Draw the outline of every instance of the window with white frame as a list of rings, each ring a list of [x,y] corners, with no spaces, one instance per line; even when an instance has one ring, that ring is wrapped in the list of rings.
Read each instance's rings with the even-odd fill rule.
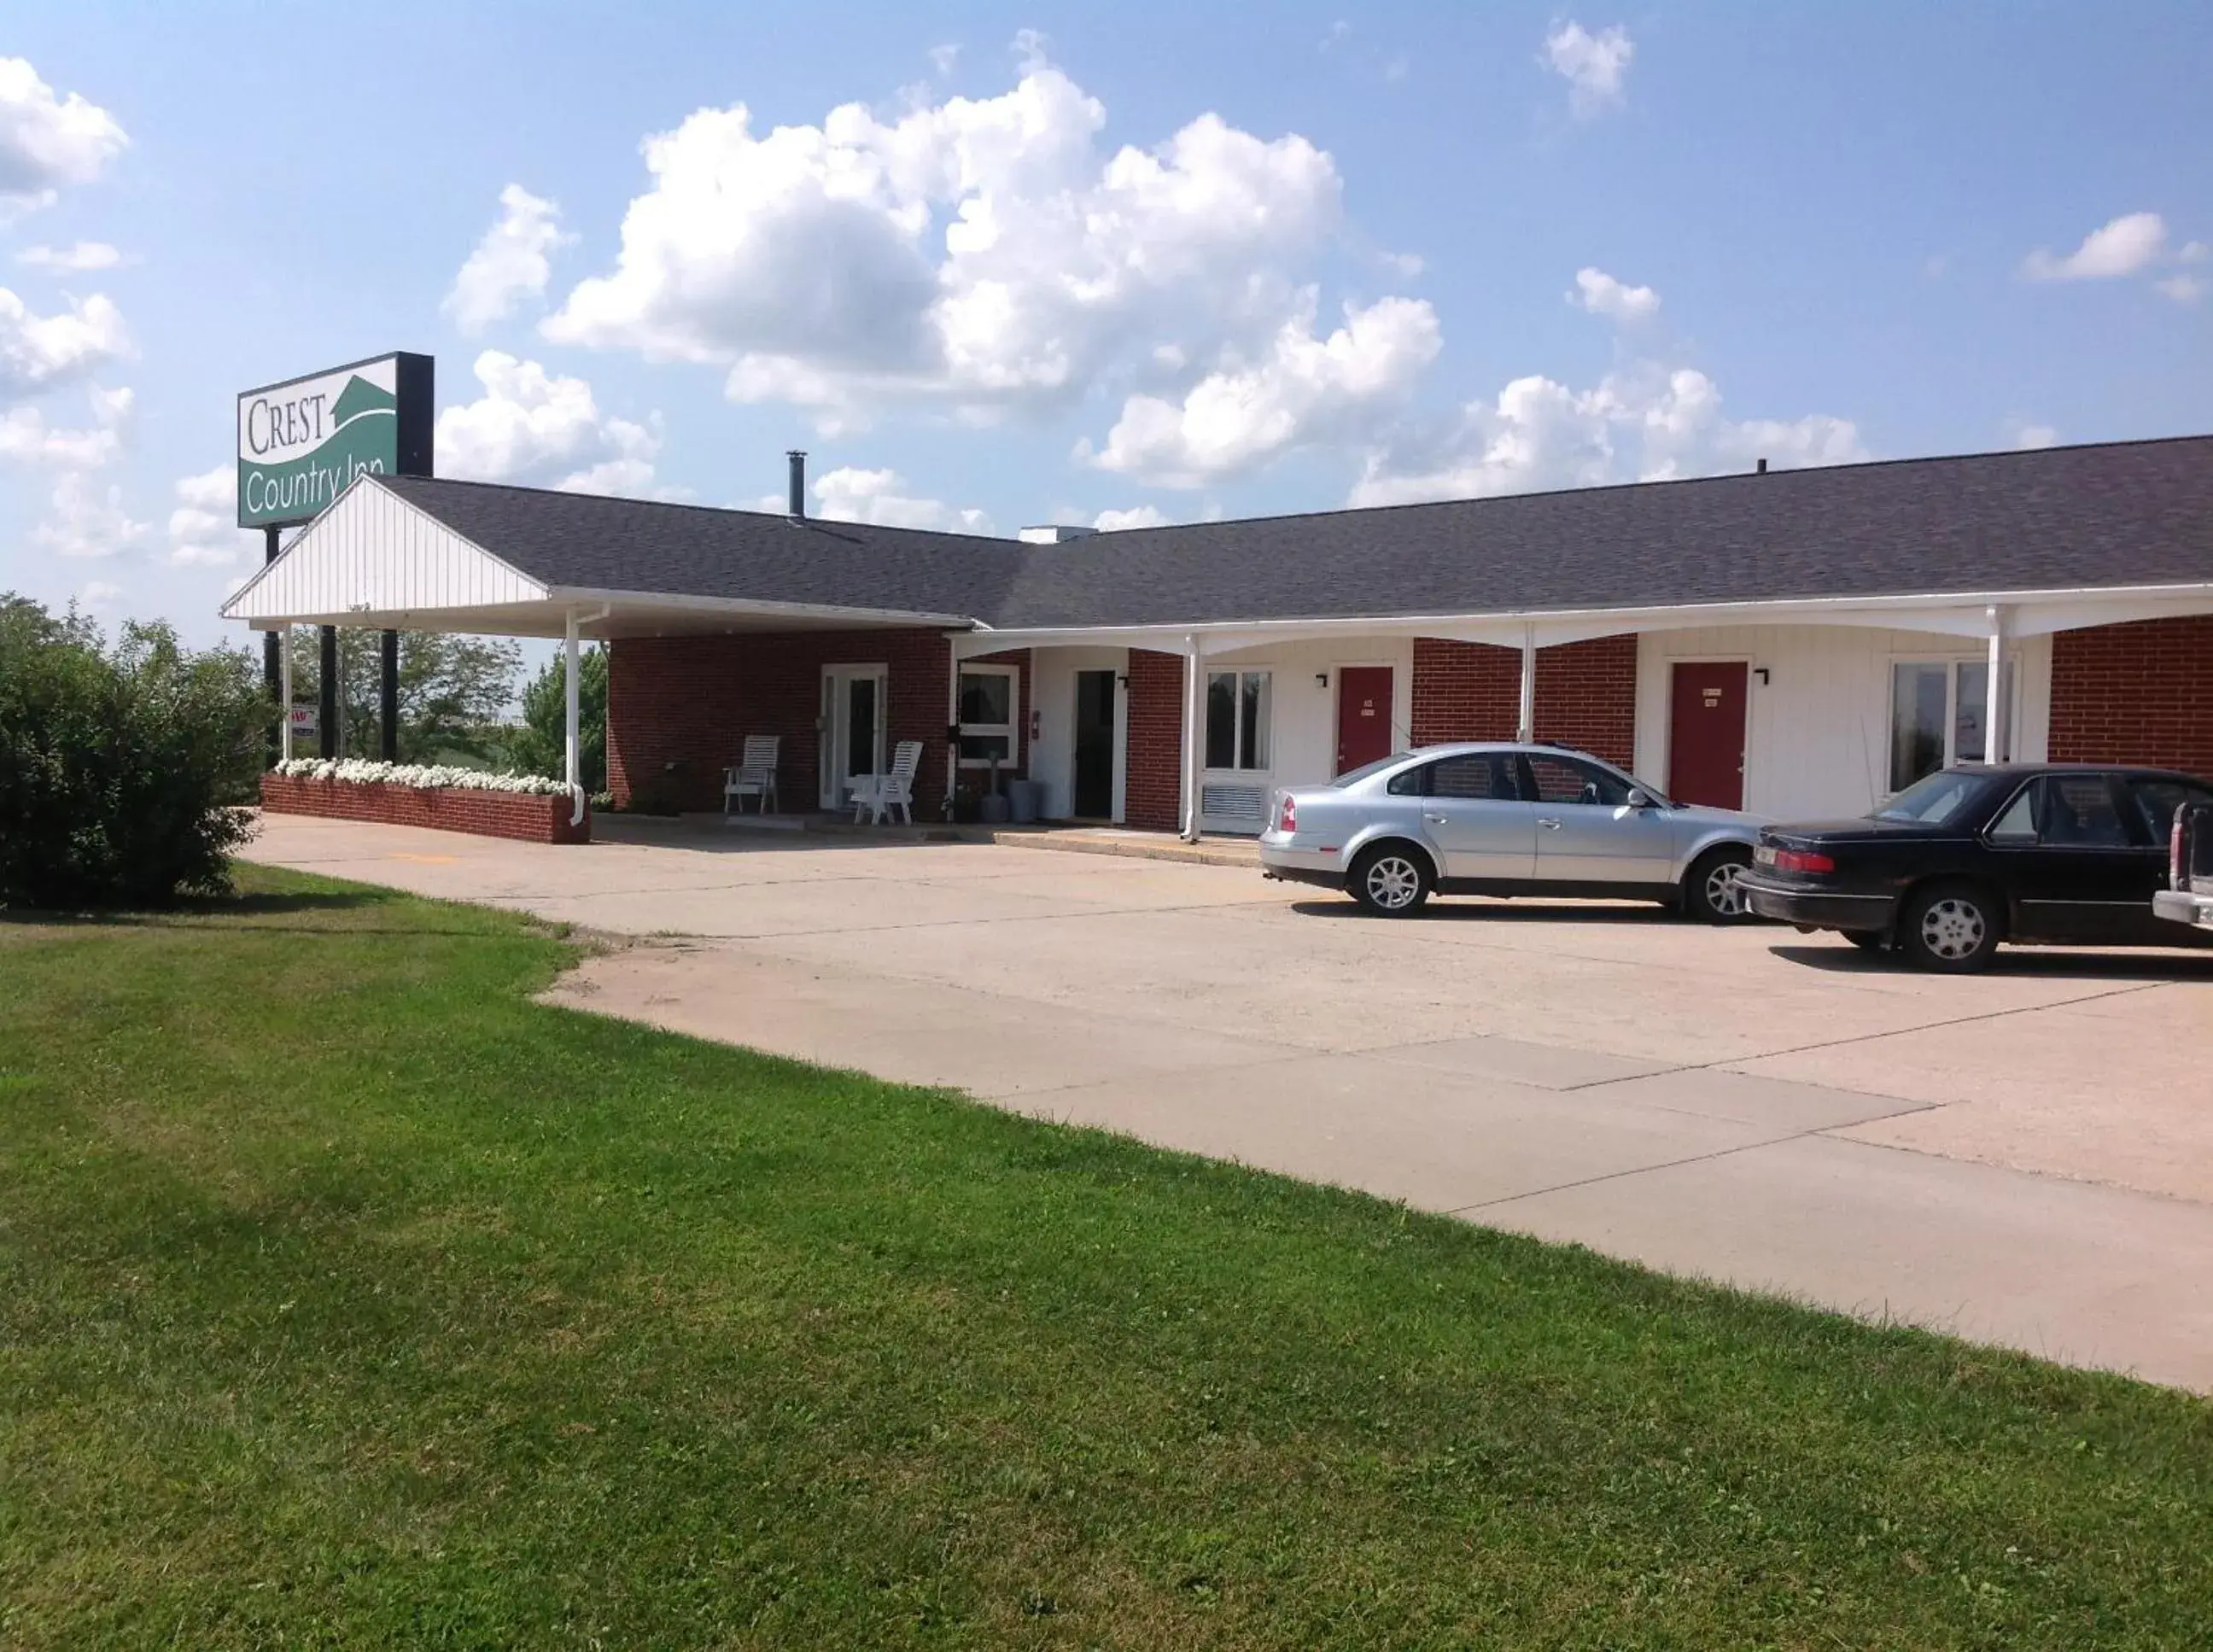
[[[1011,667],[971,665],[961,668],[959,678],[960,761],[963,767],[986,767],[995,760],[1003,766],[1010,766],[1015,759],[1017,670]]]
[[[1210,672],[1207,685],[1204,767],[1217,771],[1266,771],[1270,765],[1271,701],[1271,673],[1249,670]]]
[[[2004,760],[2009,753],[1988,753],[1989,706],[1987,659],[1898,661],[1893,664],[1889,783],[1893,793],[1952,764]],[[2002,673],[2000,692],[2009,708],[2016,705],[2013,661],[2007,661]],[[2009,729],[2016,724],[2018,716],[2008,717]]]

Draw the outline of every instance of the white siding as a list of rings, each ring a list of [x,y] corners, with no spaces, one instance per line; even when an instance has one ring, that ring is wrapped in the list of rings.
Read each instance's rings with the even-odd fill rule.
[[[1646,632],[1640,637],[1636,735],[1637,771],[1663,787],[1667,784],[1673,661],[1741,658],[1752,666],[1745,777],[1745,808],[1754,813],[1783,819],[1857,814],[1873,805],[1887,789],[1892,667],[1901,659],[1983,659],[1987,644],[1975,638],[1841,626],[1765,626]],[[2042,760],[2046,750],[2051,673],[2050,638],[2037,637],[2009,645],[2017,679],[2014,754],[2023,760]],[[1771,680],[1763,685],[1756,674],[1764,667]]]
[[[397,614],[429,610],[478,608],[543,600],[547,590],[405,503],[380,486],[361,483],[294,539],[269,571],[225,609],[233,617],[246,619],[367,613]]]
[[[1119,648],[1042,648],[1033,650],[1031,678],[1032,705],[1037,718],[1037,735],[1029,749],[1029,777],[1045,787],[1040,812],[1048,819],[1067,819],[1072,814],[1076,673],[1084,670],[1111,670],[1116,674],[1115,741],[1112,817],[1117,822],[1125,819],[1126,753],[1128,650]]]

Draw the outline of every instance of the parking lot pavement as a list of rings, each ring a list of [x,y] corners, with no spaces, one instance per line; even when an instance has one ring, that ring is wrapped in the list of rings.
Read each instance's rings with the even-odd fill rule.
[[[250,857],[528,911],[649,942],[608,952],[563,979],[553,1001],[898,1079],[957,1086],[992,1102],[1570,1241],[1640,1261],[2213,1390],[2213,955],[2017,954],[1982,978],[1910,975],[1837,942],[1770,928],[1704,930],[1634,906],[1449,901],[1416,922],[1370,921],[1319,892],[1274,885],[1242,869],[976,844],[754,837],[556,849],[351,823],[270,816]]]

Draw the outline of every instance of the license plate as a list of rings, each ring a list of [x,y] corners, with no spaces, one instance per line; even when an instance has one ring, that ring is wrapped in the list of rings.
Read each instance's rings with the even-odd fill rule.
[[[1771,867],[1776,863],[1777,850],[1772,845],[1760,844],[1755,848],[1753,859],[1757,866]]]

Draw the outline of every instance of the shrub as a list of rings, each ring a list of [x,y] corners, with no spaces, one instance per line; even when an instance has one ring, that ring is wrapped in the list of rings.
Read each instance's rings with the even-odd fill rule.
[[[422,789],[470,789],[544,796],[567,795],[570,789],[562,780],[541,776],[491,771],[447,765],[408,765],[357,759],[333,759],[296,758],[277,763],[274,771],[285,777],[353,783],[380,783]]]
[[[186,650],[166,625],[126,625],[112,648],[92,622],[72,611],[58,618],[31,600],[0,594],[0,905],[64,909],[168,904],[181,892],[219,892],[228,887],[228,852],[250,836],[250,825],[235,806],[252,802],[272,714],[252,658],[238,649]]]

